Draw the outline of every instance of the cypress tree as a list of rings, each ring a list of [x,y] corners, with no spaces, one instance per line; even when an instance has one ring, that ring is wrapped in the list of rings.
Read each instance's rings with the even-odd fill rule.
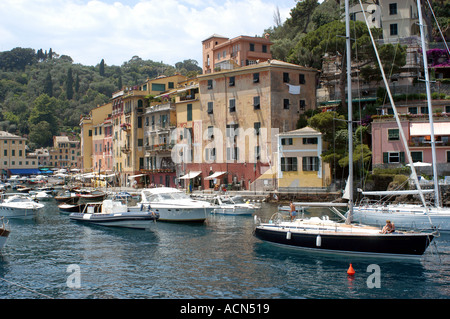
[[[100,76],[104,76],[105,74],[105,63],[103,58],[100,63],[100,65],[99,72]]]
[[[72,72],[72,68],[69,68],[67,73],[66,86],[66,95],[68,100],[71,100],[73,97],[73,81]]]
[[[50,72],[51,71],[49,71],[44,82],[44,93],[51,97],[53,96],[53,87],[52,78]]]

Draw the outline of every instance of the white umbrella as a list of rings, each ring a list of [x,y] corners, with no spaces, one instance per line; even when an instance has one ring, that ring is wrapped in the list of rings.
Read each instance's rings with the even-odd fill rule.
[[[430,163],[426,163],[418,161],[418,162],[413,163],[414,167],[428,167],[433,165]],[[411,164],[407,164],[406,166],[411,166]]]

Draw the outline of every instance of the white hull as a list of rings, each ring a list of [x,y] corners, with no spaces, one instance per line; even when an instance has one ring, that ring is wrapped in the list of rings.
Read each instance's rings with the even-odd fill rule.
[[[211,211],[211,207],[186,207],[178,206],[175,204],[172,205],[168,204],[167,205],[161,204],[150,204],[151,210],[160,215],[158,221],[181,222],[202,222],[206,220],[207,216]],[[131,212],[136,211],[148,210],[148,204],[144,204],[144,206],[139,205],[134,207],[129,208]]]
[[[0,217],[13,218],[20,218],[25,219],[34,217],[40,212],[41,208],[22,208],[16,207],[0,206]]]
[[[425,214],[425,210],[422,206],[416,205],[389,205],[385,206],[371,206],[367,207],[361,206],[355,206],[353,212],[353,221],[374,226],[384,226],[387,220],[391,220],[397,228],[412,229],[432,229],[433,226],[442,231],[450,231],[450,209],[446,208],[432,208],[428,214]],[[432,225],[429,223],[431,218]]]
[[[238,207],[230,205],[231,206],[223,206],[214,208],[213,212],[214,214],[233,215],[245,215],[250,216],[255,212],[255,208],[245,207]]]

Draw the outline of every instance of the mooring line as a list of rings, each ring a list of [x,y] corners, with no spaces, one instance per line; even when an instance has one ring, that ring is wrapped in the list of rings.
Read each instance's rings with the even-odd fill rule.
[[[29,291],[45,297],[50,299],[54,299],[54,298],[44,294],[36,291],[30,288],[24,286],[20,284],[12,282],[0,277],[0,279],[8,283],[19,287],[25,289]]]

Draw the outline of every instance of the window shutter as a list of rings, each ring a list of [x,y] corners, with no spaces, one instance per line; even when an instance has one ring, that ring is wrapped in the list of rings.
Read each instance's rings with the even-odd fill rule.
[[[389,156],[388,152],[383,152],[383,163],[387,164],[388,162]]]

